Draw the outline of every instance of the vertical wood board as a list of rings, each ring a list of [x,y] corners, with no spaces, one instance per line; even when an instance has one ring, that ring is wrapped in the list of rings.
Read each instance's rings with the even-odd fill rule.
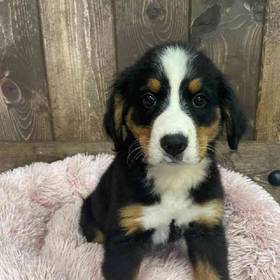
[[[83,0],[79,1],[75,0],[40,0],[41,17],[49,86],[51,104],[54,121],[54,132],[56,140],[74,140],[95,141],[105,139],[102,123],[108,88],[114,76],[116,69],[113,23],[113,14],[112,1],[106,0]]]
[[[41,39],[37,0],[2,0],[0,3],[0,141],[52,140],[51,121],[48,99],[48,94]]]
[[[262,79],[260,85],[259,99],[257,113],[257,135],[256,133],[257,140],[280,141],[280,0],[269,0],[267,4],[267,8],[265,30],[263,49],[262,74]]]

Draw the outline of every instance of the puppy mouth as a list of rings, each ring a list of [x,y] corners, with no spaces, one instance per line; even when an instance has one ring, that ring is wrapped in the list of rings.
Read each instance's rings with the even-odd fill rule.
[[[173,156],[165,154],[164,156],[163,154],[163,158],[161,162],[162,163],[174,165],[172,164],[182,164],[183,162],[183,155]]]
[[[190,156],[185,157],[184,154],[180,154],[176,156],[168,155],[170,154],[163,153],[162,158],[159,162],[159,164],[170,165],[174,166],[175,165],[191,165],[196,164],[200,161],[198,158]]]

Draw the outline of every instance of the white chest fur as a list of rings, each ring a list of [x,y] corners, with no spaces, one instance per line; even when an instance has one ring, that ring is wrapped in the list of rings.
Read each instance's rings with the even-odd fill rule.
[[[141,222],[146,229],[154,229],[155,231],[153,238],[154,243],[158,244],[164,242],[166,242],[169,236],[169,226],[173,219],[177,226],[188,226],[189,223],[202,215],[207,215],[211,214],[211,206],[207,207],[202,207],[199,205],[194,203],[192,199],[189,195],[190,188],[195,188],[205,178],[209,164],[209,159],[204,159],[204,160],[195,165],[176,165],[172,166],[168,165],[158,166],[150,168],[148,173],[148,177],[154,179],[154,191],[159,194],[161,199],[159,203],[146,207],[145,208]]]

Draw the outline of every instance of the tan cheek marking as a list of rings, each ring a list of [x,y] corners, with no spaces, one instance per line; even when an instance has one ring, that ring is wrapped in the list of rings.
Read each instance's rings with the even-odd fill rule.
[[[195,79],[191,81],[188,86],[189,91],[194,94],[195,93],[199,92],[201,90],[202,86],[201,80],[199,79]]]
[[[198,262],[198,263],[194,265],[193,270],[193,272],[194,280],[218,280],[220,279],[216,272],[215,271],[210,265],[209,263],[205,263],[201,261]]]
[[[95,236],[94,240],[96,243],[103,244],[105,240],[105,237],[103,233],[99,230],[97,230],[95,234]]]
[[[211,228],[212,227],[221,223],[223,215],[223,204],[222,200],[216,199],[209,202],[205,203],[200,206],[203,208],[205,208],[206,212],[212,213],[208,215],[201,215],[195,222],[199,223]]]
[[[155,79],[149,79],[147,85],[148,89],[153,92],[156,93],[160,91],[161,85],[159,80]]]
[[[142,148],[145,155],[147,156],[148,152],[148,145],[150,138],[151,133],[151,129],[148,127],[136,125],[132,119],[132,109],[130,109],[127,115],[126,119],[126,123],[128,127],[135,137],[139,142]]]
[[[114,117],[115,125],[116,129],[120,129],[121,128],[123,112],[124,104],[124,98],[120,95],[116,95],[114,99]]]
[[[217,137],[219,133],[220,129],[220,114],[218,110],[217,111],[218,117],[216,121],[211,125],[207,127],[197,127],[197,133],[199,149],[199,156],[201,160],[204,156],[205,157],[207,149],[207,145]]]
[[[144,230],[144,229],[141,223],[140,224],[140,219],[143,215],[143,206],[140,204],[132,204],[132,205],[124,207],[119,210],[120,224],[120,226],[128,235]]]

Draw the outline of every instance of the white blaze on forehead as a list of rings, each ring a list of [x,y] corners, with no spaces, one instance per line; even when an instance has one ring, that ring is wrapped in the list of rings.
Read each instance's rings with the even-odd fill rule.
[[[193,56],[187,52],[187,50],[179,46],[172,46],[167,48],[159,55],[159,62],[161,65],[161,69],[168,82],[170,91],[168,95],[168,105],[164,111],[155,119],[151,135],[149,147],[149,163],[153,164],[157,164],[166,158],[160,146],[160,139],[166,135],[171,134],[181,134],[188,138],[188,146],[183,155],[183,162],[188,163],[197,163],[197,146],[196,131],[194,123],[191,117],[184,112],[180,103],[180,86],[183,80],[190,75]]]
[[[179,93],[180,84],[185,77],[188,71],[187,67],[189,64],[191,57],[186,51],[186,50],[179,47],[173,46],[174,47],[169,47],[165,49],[165,51],[161,54],[160,59],[164,72],[168,80],[171,91],[171,97],[179,97],[178,93]]]

